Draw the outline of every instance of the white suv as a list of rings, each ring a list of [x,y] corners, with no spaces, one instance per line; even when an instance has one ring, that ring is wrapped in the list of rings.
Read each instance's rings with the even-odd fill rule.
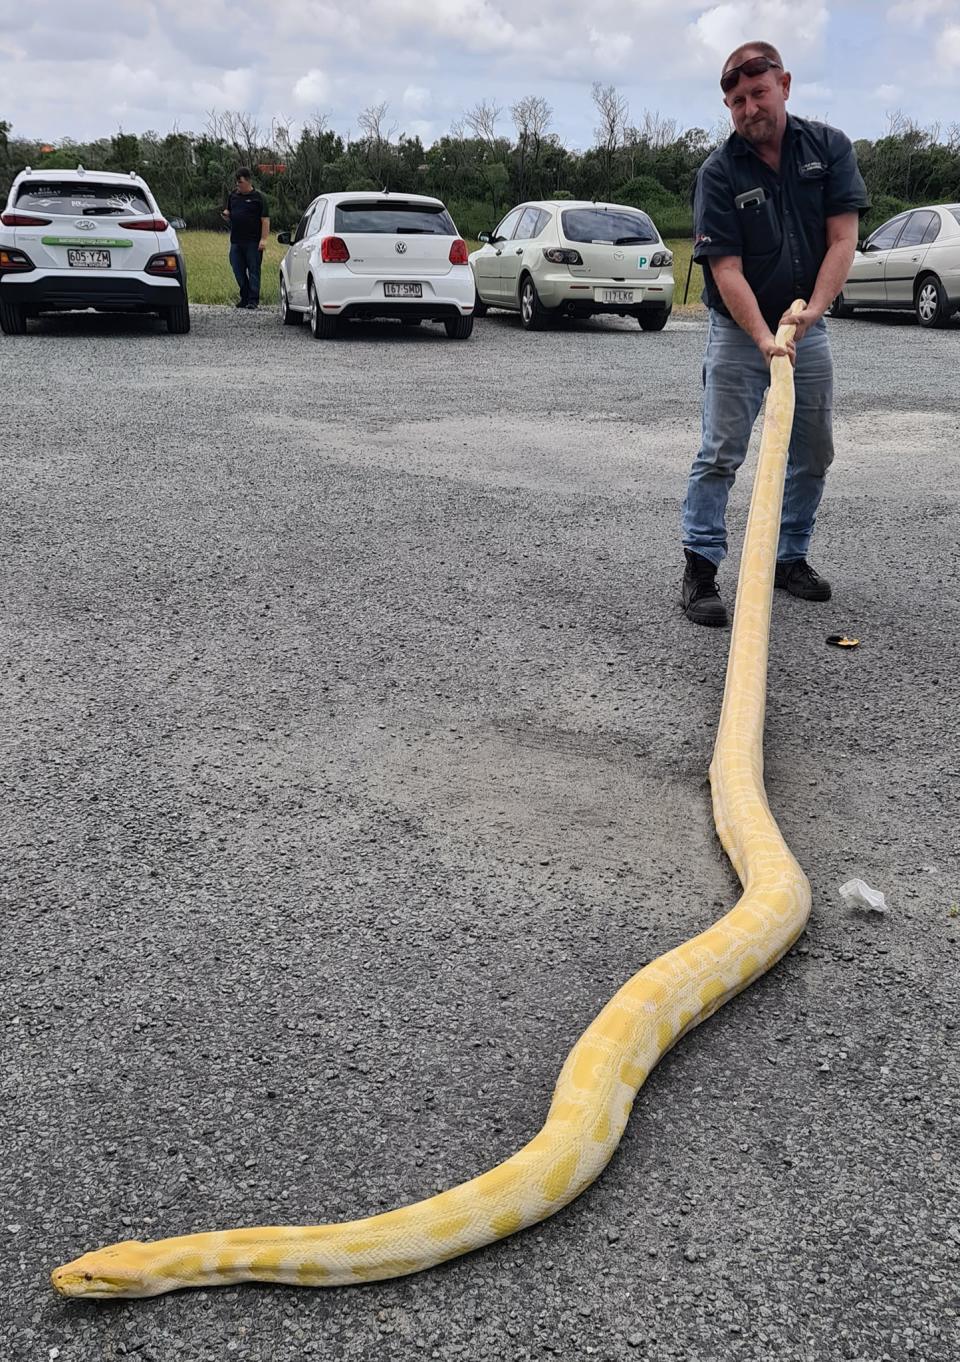
[[[163,217],[145,181],[137,175],[90,171],[34,170],[28,167],[13,180],[5,210],[0,215],[0,329],[7,334],[25,334],[28,317],[42,312],[93,308],[100,311],[159,313],[171,333],[188,333],[190,324],[184,264],[175,228]]]
[[[472,333],[475,291],[466,245],[440,199],[400,193],[358,191],[323,195],[311,202],[294,233],[280,232],[277,240],[289,246],[280,268],[280,312],[285,325],[298,325],[308,315],[315,339],[332,339],[344,318],[395,318],[414,326],[425,320],[442,322],[450,339],[467,339]]]

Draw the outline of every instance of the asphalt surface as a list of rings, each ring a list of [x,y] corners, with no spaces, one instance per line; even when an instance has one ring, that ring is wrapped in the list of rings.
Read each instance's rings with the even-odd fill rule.
[[[48,1286],[50,1268],[102,1243],[242,1224],[320,1222],[385,1209],[453,1184],[505,1158],[538,1129],[567,1049],[626,976],[719,916],[738,889],[713,833],[706,782],[730,634],[690,627],[679,614],[678,508],[698,433],[703,321],[675,319],[661,335],[611,321],[529,336],[504,314],[480,322],[470,343],[382,324],[321,345],[264,314],[195,307],[192,335],[170,338],[152,322],[64,318],[3,341],[2,622],[3,1091],[0,1358],[7,1360],[440,1359],[926,1360],[955,1359],[960,1307],[958,1024],[960,743],[960,386],[956,381],[960,327],[930,333],[899,317],[835,322],[837,455],[812,557],[836,590],[828,606],[775,597],[766,742],[768,798],[815,891],[808,933],[776,969],[673,1050],[643,1088],[619,1152],[598,1184],[545,1225],[418,1277],[350,1289],[229,1288],[102,1305],[63,1302]],[[887,916],[851,911],[836,892],[854,874],[886,892]],[[751,476],[742,475],[730,513],[732,544],[741,542]],[[853,653],[824,645],[834,631],[861,638]],[[736,552],[721,574],[726,599],[734,597]]]

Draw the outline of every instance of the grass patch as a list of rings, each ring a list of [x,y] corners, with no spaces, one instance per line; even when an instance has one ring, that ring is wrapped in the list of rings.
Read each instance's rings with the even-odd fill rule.
[[[189,301],[199,304],[234,304],[239,293],[229,263],[229,235],[227,231],[184,230],[179,235],[187,267]],[[278,243],[273,234],[264,253],[261,282],[261,305],[270,306],[278,304],[279,267],[286,248]],[[675,307],[683,308],[683,292],[693,246],[691,239],[672,239],[665,244],[674,252]],[[700,309],[699,297],[702,287],[702,271],[695,265],[691,277],[687,307]],[[467,240],[468,250],[473,251],[480,245],[477,241]]]

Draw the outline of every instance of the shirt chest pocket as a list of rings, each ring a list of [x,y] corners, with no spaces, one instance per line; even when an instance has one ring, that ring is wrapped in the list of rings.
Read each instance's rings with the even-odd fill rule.
[[[738,209],[738,211],[745,254],[758,256],[771,254],[780,250],[781,242],[781,224],[772,199],[768,196],[758,203],[748,203]]]
[[[797,176],[797,189],[800,206],[808,210],[822,211],[828,179],[827,169],[820,163],[800,167]]]

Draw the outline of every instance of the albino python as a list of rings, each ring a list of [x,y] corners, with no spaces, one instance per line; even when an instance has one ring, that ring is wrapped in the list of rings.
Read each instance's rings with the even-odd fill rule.
[[[307,1286],[336,1286],[407,1275],[484,1246],[544,1219],[566,1205],[597,1178],[616,1150],[638,1091],[657,1062],[685,1034],[772,967],[802,933],[811,907],[809,882],[786,845],[769,810],[764,790],[762,741],[773,576],[795,395],[790,360],[773,358],[761,449],[742,559],[722,712],[710,773],[716,829],[745,890],[735,907],[708,929],[651,962],[622,987],[583,1034],[565,1060],[543,1128],[530,1142],[500,1165],[452,1189],[405,1207],[359,1220],[315,1226],[259,1227],[190,1234],[152,1242],[126,1241],[91,1252],[52,1272],[53,1287],[65,1296],[91,1298],[146,1297],[182,1288],[255,1281]],[[778,344],[793,336],[793,326],[779,328]]]

